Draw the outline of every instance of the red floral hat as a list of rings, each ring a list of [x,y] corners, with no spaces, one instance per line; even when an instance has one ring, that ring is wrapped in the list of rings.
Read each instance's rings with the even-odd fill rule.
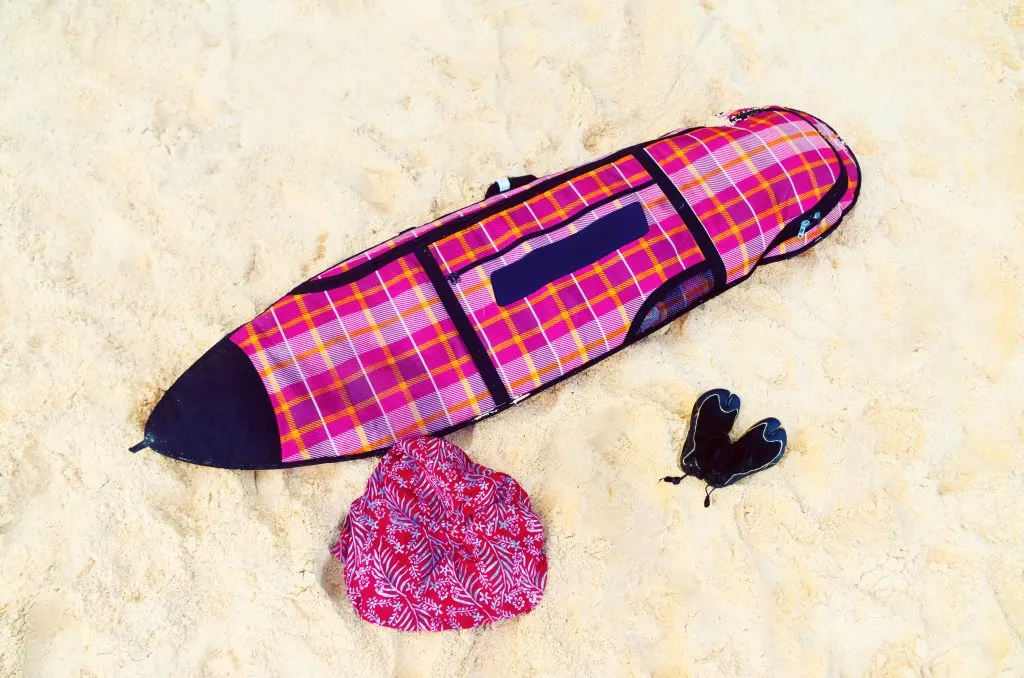
[[[383,458],[369,480],[365,493],[354,501],[331,551],[345,566],[344,578],[348,595],[360,617],[375,624],[406,631],[437,631],[482,626],[530,611],[537,605],[545,589],[547,568],[542,524],[531,508],[528,495],[513,478],[472,462],[460,448],[442,439],[422,437],[397,442]]]

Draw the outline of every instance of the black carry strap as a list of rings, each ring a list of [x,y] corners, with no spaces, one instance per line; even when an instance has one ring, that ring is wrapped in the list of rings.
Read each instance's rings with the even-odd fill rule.
[[[488,188],[485,194],[485,200],[494,196],[533,182],[537,180],[537,177],[533,175],[521,175],[523,176],[509,177],[500,179],[492,183]]]
[[[727,286],[727,271],[722,257],[704,226],[684,197],[668,175],[644,148],[634,155],[648,174],[657,184],[683,221],[699,248],[712,273],[714,292],[722,292]]]
[[[415,251],[417,259],[430,280],[458,334],[469,354],[492,398],[496,408],[504,408],[511,404],[512,399],[501,378],[492,360],[436,261],[427,249],[423,248]]]

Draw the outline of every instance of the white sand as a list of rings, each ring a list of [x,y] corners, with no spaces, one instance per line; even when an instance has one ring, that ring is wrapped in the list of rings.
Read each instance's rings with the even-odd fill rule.
[[[7,676],[423,676],[429,675],[1024,676],[1024,475],[1024,250],[1022,2],[773,2],[642,0],[608,3],[334,0],[169,2],[25,0],[0,5],[0,500],[0,674]],[[547,530],[551,570],[547,594],[535,613],[485,630],[412,637],[358,621],[326,551],[336,526],[376,462],[364,460],[285,472],[220,472],[127,452],[158,393],[217,339],[317,270],[411,225],[480,198],[488,182],[506,174],[551,172],[736,107],[773,103],[802,107],[834,125],[859,155],[866,176],[860,204],[838,233],[807,256],[771,267],[656,336],[552,391],[453,438],[478,461],[513,474],[530,491]],[[743,395],[742,427],[771,414],[783,419],[793,443],[782,465],[717,494],[707,511],[696,480],[674,487],[654,481],[672,470],[694,397],[719,385]]]

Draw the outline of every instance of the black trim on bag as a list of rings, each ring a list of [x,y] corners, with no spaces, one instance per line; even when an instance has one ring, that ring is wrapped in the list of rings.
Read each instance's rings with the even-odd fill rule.
[[[844,143],[844,149],[849,156],[857,172],[857,184],[849,207],[841,213],[835,223],[826,231],[797,249],[772,257],[765,256],[760,263],[768,264],[790,259],[803,253],[813,246],[827,238],[837,231],[839,226],[850,209],[857,203],[863,183],[863,174],[859,161],[853,151]],[[804,112],[794,109],[787,109],[792,113],[796,114],[814,127],[814,120],[828,128],[836,137],[841,139],[840,135],[827,123]],[[819,134],[833,150],[839,159],[842,172],[848,189],[849,177],[844,160],[830,140],[818,131]],[[836,204],[843,198],[841,194]]]
[[[705,260],[710,266],[713,278],[713,286],[717,289],[725,288],[727,276],[725,264],[712,239],[684,197],[668,175],[645,149],[635,157],[659,187],[681,218],[696,242]]]
[[[534,175],[529,174],[525,175],[505,177],[509,187],[503,190],[502,189],[499,181],[492,182],[486,190],[484,199],[486,200],[501,193],[511,191],[533,182],[539,178]]]
[[[511,398],[497,371],[496,367],[446,280],[439,266],[428,250],[423,248],[415,250],[415,255],[430,280],[457,332],[466,347],[497,408],[502,408],[511,403]]]
[[[533,250],[518,260],[494,271],[490,277],[495,303],[500,306],[507,306],[532,294],[546,285],[594,263],[646,235],[650,230],[643,203],[633,202],[596,220],[586,228],[561,240]]]
[[[782,229],[765,249],[764,254],[766,254],[783,242],[799,235],[800,228],[803,221],[809,221],[812,225],[818,223],[839,203],[849,187],[849,179],[843,159],[827,139],[821,135],[836,157],[840,170],[839,175],[831,188],[815,205],[806,210],[803,214],[792,220]],[[820,237],[809,240],[808,245],[815,244],[820,241]],[[821,214],[817,220],[812,217],[815,213]],[[758,265],[762,262],[759,258]],[[860,185],[858,180],[858,190]]]
[[[688,278],[702,276],[710,272],[710,266],[704,261],[671,277],[657,289],[646,298],[635,315],[624,339],[624,343],[633,343],[643,336],[650,333],[654,328],[659,327],[661,323],[657,324],[646,330],[641,329],[643,321],[657,303],[661,301],[673,290],[685,282]],[[701,299],[709,295],[713,295],[716,290],[713,276],[711,287],[706,294],[699,296],[693,305],[689,305],[681,312],[665,318],[670,322],[678,318],[697,305]]]
[[[411,253],[420,247],[424,247],[449,236],[469,224],[478,222],[507,209],[508,205],[527,200],[552,188],[605,165],[616,162],[626,156],[633,155],[643,164],[646,155],[646,147],[667,138],[684,135],[710,126],[695,126],[673,132],[630,146],[587,163],[540,180],[534,186],[496,202],[488,207],[464,216],[384,252],[373,259],[342,272],[325,278],[313,278],[292,289],[286,296],[326,291],[355,281],[381,267]],[[799,110],[778,106],[770,106],[756,109],[739,118],[743,119],[757,113],[773,111],[793,113],[807,120],[808,115]],[[446,218],[460,210],[454,210],[438,218]],[[339,264],[335,264],[316,275],[322,275]],[[839,137],[833,128],[822,122]],[[828,139],[821,135],[830,146]],[[364,254],[374,246],[359,254]],[[671,194],[667,194],[671,202]]]
[[[609,203],[640,191],[654,184],[653,180],[638,184],[623,192],[615,195],[606,197],[587,206],[582,210],[568,219],[548,229],[524,235],[496,252],[489,254],[461,267],[447,276],[449,282],[456,284],[461,276],[467,271],[484,264],[492,260],[503,256],[524,243],[536,238],[551,234],[577,221],[588,213]]]
[[[697,265],[675,276],[651,294],[645,301],[638,314],[634,316],[622,346],[630,345],[680,317],[691,310],[748,279],[762,263],[770,263],[791,256],[795,256],[795,252],[767,261],[760,257],[756,264],[742,277],[719,288],[713,287],[711,294],[704,296],[695,304],[678,313],[668,316],[664,320],[641,332],[640,325],[653,303],[648,303],[654,298],[664,296],[666,290],[685,279],[687,275],[697,271]],[[765,254],[775,248],[778,244],[798,235],[801,222],[809,218],[817,211],[826,216],[838,204],[848,189],[849,179],[843,159],[825,136],[818,133],[836,156],[840,169],[840,173],[832,187],[812,206],[803,213],[786,224],[765,248]],[[854,199],[830,230],[823,235],[810,241],[801,251],[821,240],[836,229],[843,217],[856,203],[856,194]],[[857,189],[858,194],[862,181],[859,177]],[[860,177],[859,164],[854,160]]]
[[[542,180],[535,185],[505,199],[500,199],[490,206],[459,218],[384,252],[373,259],[333,276],[308,280],[290,291],[287,296],[326,291],[352,282],[387,264],[451,235],[469,224],[476,223],[505,210],[510,206],[526,201],[548,190],[601,167],[611,164],[631,155],[639,157],[647,146],[662,139],[656,138],[626,148]],[[691,127],[678,132],[672,136],[687,134],[702,127]]]

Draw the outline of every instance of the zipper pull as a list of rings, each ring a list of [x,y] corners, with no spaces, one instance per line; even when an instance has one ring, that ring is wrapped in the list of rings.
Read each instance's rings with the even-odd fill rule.
[[[815,211],[809,219],[802,220],[798,234],[799,237],[805,236],[808,229],[819,224],[822,216],[820,211]]]

